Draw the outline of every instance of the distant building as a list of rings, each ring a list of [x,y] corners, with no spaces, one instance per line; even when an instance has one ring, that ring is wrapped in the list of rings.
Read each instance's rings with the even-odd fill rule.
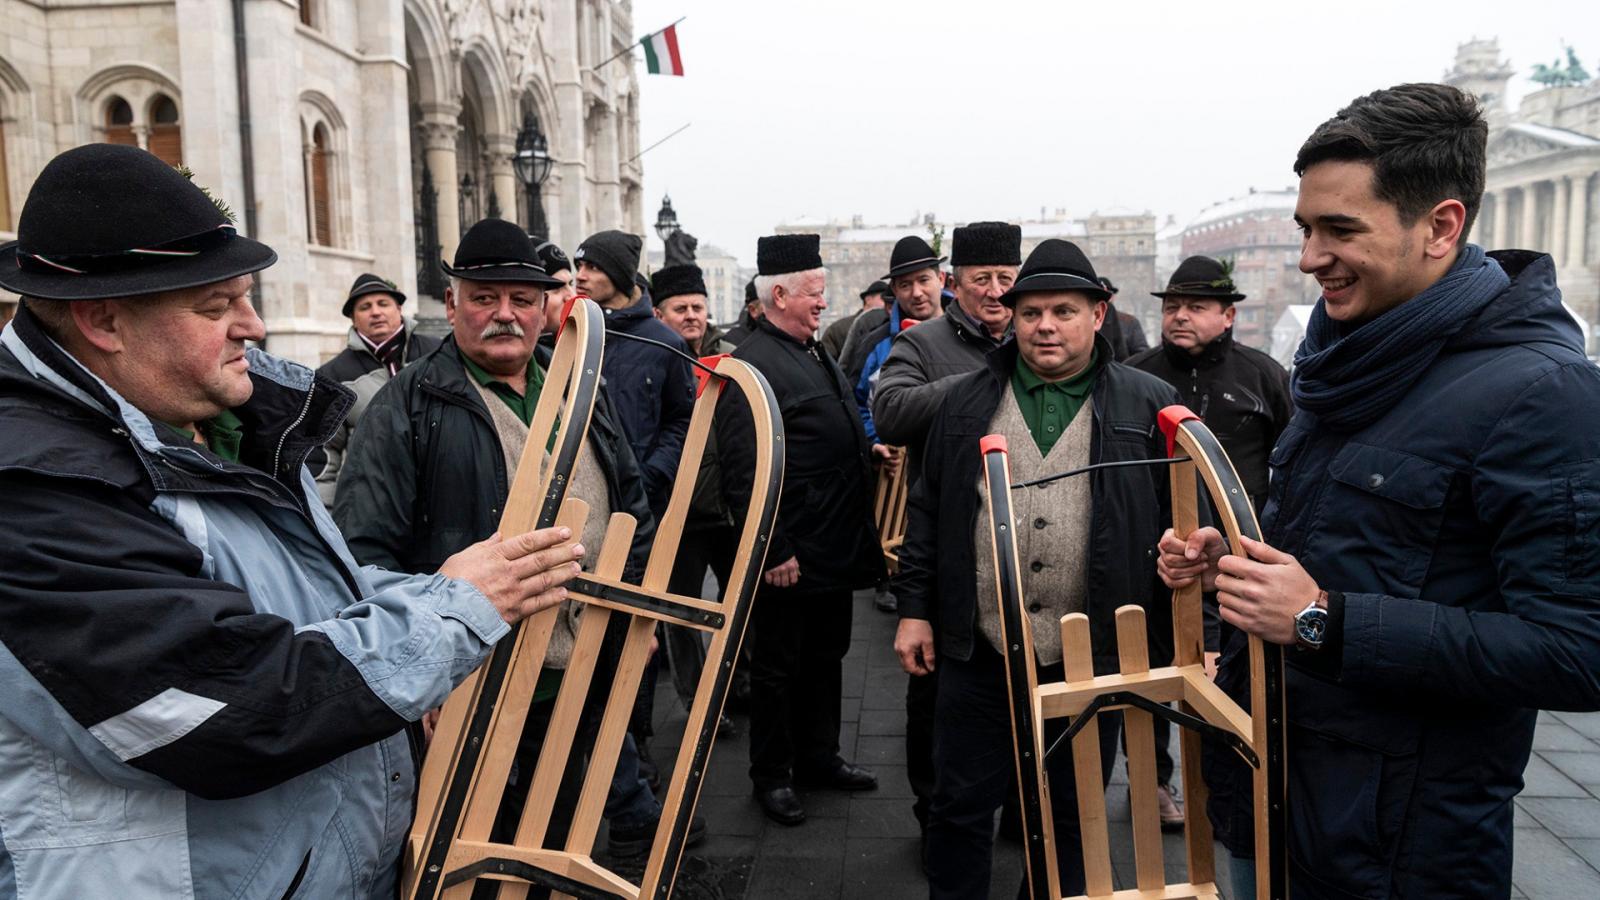
[[[1292,220],[1298,191],[1290,188],[1262,192],[1252,189],[1248,194],[1220,202],[1205,209],[1182,230],[1181,257],[1200,255],[1233,260],[1235,285],[1247,298],[1236,304],[1235,338],[1246,345],[1265,349],[1271,340],[1273,328],[1289,305],[1314,303],[1320,292],[1315,280],[1298,270],[1303,238]]]
[[[1098,272],[1112,279],[1120,289],[1118,307],[1138,315],[1154,307],[1149,292],[1155,289],[1155,217],[1147,212],[1109,211],[1078,219],[1069,218],[1058,208],[1053,216],[1043,209],[1039,219],[1027,221],[1010,220],[1022,227],[1022,253],[1024,257],[1044,239],[1059,238],[1074,241],[1087,253]],[[800,219],[777,225],[776,233],[818,233],[821,237],[821,256],[829,269],[828,302],[823,326],[860,308],[858,295],[873,281],[885,276],[894,244],[905,236],[916,235],[932,241],[932,233],[940,234],[939,255],[948,256],[953,228],[962,223],[941,222],[931,213],[902,225],[867,225],[859,215],[847,222]]]
[[[1456,62],[1442,79],[1476,95],[1483,104],[1490,123],[1487,188],[1471,240],[1491,249],[1516,247],[1549,253],[1555,261],[1563,297],[1583,320],[1600,321],[1600,176],[1600,78],[1569,86],[1547,87],[1524,97],[1515,112],[1509,109],[1504,97],[1514,68],[1502,59],[1496,40],[1472,40],[1458,46]]]

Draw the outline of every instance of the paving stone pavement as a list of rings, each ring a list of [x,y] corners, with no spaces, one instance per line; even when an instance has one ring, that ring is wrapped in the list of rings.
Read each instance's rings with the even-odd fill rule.
[[[896,617],[874,610],[870,591],[857,594],[852,648],[844,664],[842,755],[877,771],[880,789],[864,793],[801,792],[809,821],[791,829],[766,820],[751,796],[748,767],[748,717],[734,713],[735,735],[717,740],[698,810],[706,818],[708,838],[686,858],[675,897],[725,900],[781,898],[860,898],[895,900],[927,897],[927,887],[919,863],[919,842],[904,765],[904,677],[891,650]],[[1600,898],[1600,714],[1541,713],[1523,792],[1517,801],[1513,897],[1535,900]],[[1117,888],[1133,887],[1133,863],[1124,766],[1120,758],[1107,795]],[[652,756],[667,769],[676,750],[686,715],[664,676],[658,687]],[[997,841],[991,897],[1014,898],[1021,879],[1021,855],[1018,846]],[[1181,836],[1163,836],[1169,881],[1184,879]],[[1218,873],[1226,873],[1226,853],[1218,847]]]

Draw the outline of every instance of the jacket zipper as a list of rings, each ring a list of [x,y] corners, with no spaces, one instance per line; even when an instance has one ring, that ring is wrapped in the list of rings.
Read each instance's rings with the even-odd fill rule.
[[[309,413],[314,393],[315,381],[308,388],[303,406],[298,416],[284,431],[279,440],[275,449],[272,472],[275,478],[280,473],[281,461],[281,454],[289,434],[303,422]]]

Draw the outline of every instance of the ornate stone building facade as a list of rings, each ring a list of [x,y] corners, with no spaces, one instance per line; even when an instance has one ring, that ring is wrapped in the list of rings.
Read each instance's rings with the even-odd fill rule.
[[[1068,218],[1064,210],[1056,210],[1054,216],[1042,209],[1039,219],[1017,222],[1022,229],[1022,254],[1025,258],[1040,242],[1050,237],[1074,241],[1088,254],[1098,273],[1110,277],[1119,288],[1118,306],[1139,316],[1152,301],[1148,292],[1155,289],[1155,217],[1148,212],[1098,212],[1083,219]],[[941,234],[940,254],[948,257],[950,237],[957,223],[939,222],[932,213],[905,225],[867,225],[859,215],[847,222],[802,219],[777,225],[775,233],[819,233],[821,256],[829,271],[828,308],[824,315],[823,327],[838,318],[853,314],[859,307],[858,294],[887,271],[894,243],[913,234],[931,240],[934,232]]]
[[[1505,101],[1506,88],[1514,69],[1502,60],[1496,40],[1473,40],[1458,46],[1456,63],[1443,79],[1479,96],[1490,121],[1487,188],[1472,239],[1488,248],[1523,248],[1549,253],[1556,262],[1559,283],[1567,305],[1588,323],[1600,320],[1600,78],[1578,85],[1545,88],[1524,97],[1514,112]]]
[[[194,171],[196,180],[233,205],[243,229],[276,248],[281,261],[260,275],[260,302],[273,352],[315,364],[342,348],[347,322],[338,314],[349,285],[360,272],[373,271],[395,280],[414,301],[407,309],[423,316],[442,316],[439,258],[451,256],[464,226],[489,214],[511,219],[572,249],[587,233],[612,227],[643,233],[642,172],[638,160],[639,91],[630,55],[609,59],[634,43],[630,0],[83,0],[69,4],[23,0],[0,3],[0,240],[10,239],[30,183],[50,157],[92,140],[135,143]],[[518,170],[519,134],[524,172],[545,177],[526,188]]]

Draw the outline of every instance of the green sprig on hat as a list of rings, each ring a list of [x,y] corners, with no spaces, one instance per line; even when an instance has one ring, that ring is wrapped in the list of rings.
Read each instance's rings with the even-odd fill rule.
[[[1235,265],[1233,258],[1222,258],[1218,257],[1222,272],[1222,277],[1209,282],[1209,287],[1232,290],[1234,285],[1232,276],[1234,271]]]
[[[237,218],[230,206],[223,200],[213,194],[209,189],[202,185],[196,185],[217,208],[229,224],[236,224]],[[186,166],[181,165],[174,167],[176,171],[193,183],[195,173]]]

